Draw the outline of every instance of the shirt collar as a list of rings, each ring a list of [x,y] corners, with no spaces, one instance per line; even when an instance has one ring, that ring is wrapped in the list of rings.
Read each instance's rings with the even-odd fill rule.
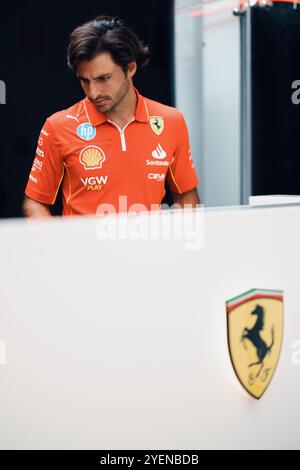
[[[148,109],[145,98],[141,95],[139,93],[135,87],[135,91],[138,99],[137,100],[137,105],[135,114],[135,118],[136,120],[141,122],[148,123],[149,121],[149,114]]]
[[[96,110],[96,109],[92,102],[86,97],[83,101],[88,120],[90,121],[91,125],[95,127],[104,123],[108,121],[107,115]],[[135,91],[137,96],[137,103],[135,115],[135,120],[146,123],[150,122],[149,121],[149,115],[147,105],[144,97],[140,94],[135,87]]]

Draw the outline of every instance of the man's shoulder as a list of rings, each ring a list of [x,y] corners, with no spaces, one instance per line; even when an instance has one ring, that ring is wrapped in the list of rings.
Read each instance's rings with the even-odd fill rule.
[[[58,111],[49,116],[46,120],[55,128],[60,128],[60,129],[70,121],[73,120],[80,123],[80,117],[85,113],[84,104],[84,100],[80,100],[80,101],[76,103],[68,108]]]
[[[148,98],[144,98],[148,109],[149,116],[155,116],[162,117],[166,119],[175,120],[182,119],[182,113],[177,108],[166,105]]]

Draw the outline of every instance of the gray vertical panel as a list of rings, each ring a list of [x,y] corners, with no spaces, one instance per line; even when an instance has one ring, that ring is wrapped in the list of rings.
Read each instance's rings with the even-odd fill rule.
[[[252,129],[251,122],[252,122],[251,89],[251,11],[250,7],[241,17],[240,23],[241,25],[241,200],[241,204],[248,204],[249,195],[252,195]]]
[[[0,80],[0,104],[6,104],[6,86],[4,81]]]
[[[240,205],[241,197],[241,159],[240,126],[241,117],[240,112],[240,30],[239,20],[232,15],[232,9],[225,2],[220,6],[218,1],[214,7],[223,9],[216,13],[211,13],[204,16],[203,37],[205,45],[203,53],[204,95],[203,104],[204,108],[205,182],[205,205],[212,206]]]
[[[202,17],[192,18],[188,17],[186,10],[175,13],[175,72],[176,82],[175,86],[176,94],[176,105],[182,112],[187,122],[195,166],[200,182],[199,189],[201,200],[203,201],[205,189],[204,161],[203,126],[203,62],[202,39],[203,35],[202,26]],[[182,0],[177,3],[177,7],[184,6],[187,2]]]

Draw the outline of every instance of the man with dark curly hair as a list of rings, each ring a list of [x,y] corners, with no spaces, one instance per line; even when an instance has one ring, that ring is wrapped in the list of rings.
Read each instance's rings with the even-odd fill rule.
[[[41,131],[35,156],[25,193],[24,212],[27,217],[51,216],[49,206],[54,204],[60,185],[62,190],[64,216],[101,214],[109,212],[127,212],[159,209],[165,193],[165,180],[167,179],[175,202],[182,207],[187,204],[194,207],[200,202],[196,189],[198,182],[191,154],[187,128],[182,115],[178,110],[147,99],[140,95],[133,84],[133,78],[137,70],[149,62],[149,50],[135,34],[119,19],[114,17],[100,16],[74,30],[70,37],[68,49],[68,65],[78,77],[86,97],[68,109],[54,114],[47,119]]]

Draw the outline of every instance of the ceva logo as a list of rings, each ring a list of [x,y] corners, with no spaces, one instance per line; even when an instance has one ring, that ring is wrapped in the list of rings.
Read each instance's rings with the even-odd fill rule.
[[[0,80],[0,104],[6,104],[6,85],[4,81]]]

